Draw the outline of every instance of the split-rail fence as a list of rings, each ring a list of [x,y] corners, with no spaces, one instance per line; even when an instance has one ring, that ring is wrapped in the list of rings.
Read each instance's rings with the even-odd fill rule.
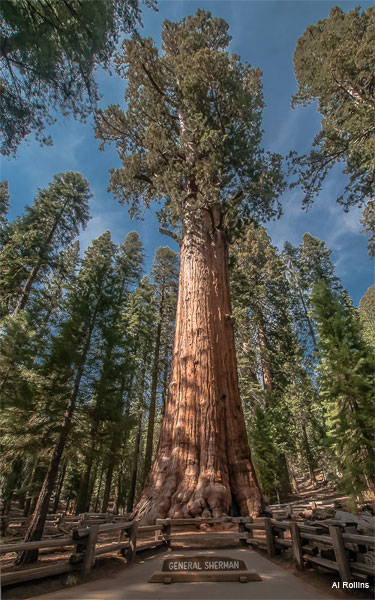
[[[142,526],[136,521],[107,523],[93,515],[91,519],[86,521],[86,526],[80,526],[73,530],[71,536],[47,539],[35,542],[22,543],[16,542],[0,546],[0,554],[15,553],[30,549],[48,549],[53,553],[58,548],[73,552],[68,559],[51,565],[19,570],[3,574],[2,585],[8,585],[72,571],[79,571],[85,576],[89,574],[97,556],[116,552],[126,557],[128,564],[133,562],[137,551],[162,545],[169,546],[189,542],[198,542],[204,547],[210,547],[214,541],[237,541],[241,544],[265,550],[271,559],[275,554],[285,551],[290,551],[298,569],[303,569],[307,566],[321,567],[329,571],[338,573],[341,579],[348,582],[358,579],[370,579],[374,577],[374,567],[368,559],[374,554],[375,537],[343,532],[341,526],[317,527],[311,526],[295,521],[280,521],[270,518],[258,519],[255,523],[251,517],[228,517],[217,519],[212,518],[158,519],[155,525]],[[218,526],[222,531],[214,531],[211,526]]]

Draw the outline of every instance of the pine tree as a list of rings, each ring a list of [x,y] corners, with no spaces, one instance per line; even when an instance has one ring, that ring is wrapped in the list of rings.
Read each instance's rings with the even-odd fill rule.
[[[320,394],[324,400],[329,429],[328,434],[332,451],[342,476],[341,485],[349,493],[357,493],[369,487],[374,488],[373,466],[374,460],[373,440],[374,436],[374,404],[373,391],[375,367],[373,354],[363,340],[360,322],[356,311],[345,296],[339,296],[331,291],[325,282],[321,281],[315,285],[311,298],[314,318],[318,333]]]
[[[41,282],[51,268],[55,268],[60,251],[68,246],[77,236],[81,227],[85,227],[88,220],[88,201],[91,196],[88,183],[79,173],[68,172],[56,175],[47,189],[40,189],[35,199],[33,206],[26,208],[24,216],[12,222],[3,233],[3,246],[1,252],[0,274],[1,278],[1,306],[2,314],[11,314],[15,316],[20,310],[24,309],[35,286]]]
[[[330,258],[331,252],[322,241],[308,233],[304,233],[302,243],[299,247],[294,247],[288,241],[285,245],[283,256],[288,272],[288,278],[292,296],[292,302],[293,320],[295,324],[295,332],[299,343],[306,353],[312,360],[312,351],[316,350],[317,344],[314,328],[310,315],[311,307],[309,297],[315,283],[324,280],[333,291],[342,292],[342,287]]]
[[[236,322],[237,351],[239,359],[241,392],[245,403],[250,438],[253,442],[255,454],[254,458],[262,489],[267,496],[285,500],[290,491],[289,476],[287,466],[287,455],[292,456],[295,452],[295,440],[289,433],[286,424],[292,420],[293,416],[284,400],[284,392],[292,380],[294,367],[298,360],[298,348],[294,338],[289,310],[289,300],[290,292],[284,266],[264,228],[249,224],[243,227],[242,237],[232,246],[232,284]],[[269,467],[263,467],[266,461]]]
[[[53,415],[55,424],[58,423],[55,441],[47,471],[30,524],[25,537],[25,541],[36,541],[41,539],[51,497],[55,484],[60,464],[71,428],[73,415],[81,394],[81,384],[85,374],[86,365],[90,357],[90,351],[95,343],[106,320],[108,307],[110,303],[112,283],[112,265],[114,250],[109,231],[93,242],[86,252],[76,285],[67,299],[67,320],[63,322],[55,339],[51,352],[42,369],[46,376],[41,399],[44,403],[52,397],[54,401],[53,406],[45,406],[44,410]],[[34,562],[37,558],[38,551],[24,551],[18,560],[19,564]]]
[[[226,52],[230,40],[227,23],[199,9],[196,14],[176,23],[165,21],[162,33],[162,48],[160,54],[151,39],[136,38],[124,42],[123,51],[116,60],[118,73],[128,78],[126,114],[116,105],[98,113],[96,136],[105,142],[115,142],[122,161],[122,167],[111,171],[111,188],[118,199],[129,204],[132,216],[140,212],[140,201],[147,207],[153,199],[163,203],[159,216],[161,225],[181,240],[181,263],[175,339],[168,397],[155,461],[139,505],[145,507],[148,521],[164,516],[211,515],[217,516],[228,512],[235,497],[242,514],[258,514],[261,501],[251,461],[239,394],[227,266],[227,239],[237,214],[251,211],[254,216],[270,217],[279,213],[274,201],[283,186],[280,171],[280,157],[264,153],[260,147],[262,98],[260,72],[240,63],[239,58]]]

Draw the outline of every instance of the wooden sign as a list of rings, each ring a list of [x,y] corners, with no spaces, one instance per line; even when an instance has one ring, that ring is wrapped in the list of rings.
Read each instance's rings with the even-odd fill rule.
[[[216,556],[204,557],[206,556],[195,556],[197,557],[181,558],[175,558],[164,560],[162,571],[172,572],[197,571],[241,571],[247,569],[245,562],[238,559],[232,559],[228,557]]]
[[[174,582],[211,581],[237,581],[244,583],[251,581],[261,581],[261,577],[254,571],[248,571],[245,562],[242,560],[228,557],[218,556],[200,556],[191,557],[176,557],[164,560],[162,570],[153,574],[149,580],[150,583],[162,583],[169,584]]]

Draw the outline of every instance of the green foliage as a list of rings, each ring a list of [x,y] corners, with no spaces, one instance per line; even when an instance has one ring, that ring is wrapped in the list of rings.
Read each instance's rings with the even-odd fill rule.
[[[375,348],[375,285],[371,285],[368,289],[364,295],[360,300],[358,309],[359,311],[359,316],[362,326],[362,332],[363,338],[366,343],[373,348]]]
[[[370,257],[375,257],[375,200],[369,200],[362,213],[362,218],[360,222],[363,226],[362,232],[369,236],[368,244],[368,253]]]
[[[373,481],[374,399],[373,395],[375,366],[373,353],[363,340],[360,322],[356,311],[344,296],[339,296],[331,291],[325,282],[321,281],[315,285],[311,297],[314,318],[318,333],[320,394],[324,402],[329,429],[328,434],[330,445],[339,469],[342,474],[342,486],[349,493],[360,492],[369,487]]]
[[[234,313],[236,320],[236,336],[241,394],[251,442],[252,454],[262,490],[269,498],[286,498],[289,490],[288,464],[295,464],[297,452],[301,454],[300,467],[308,462],[306,457],[310,449],[309,442],[312,437],[312,428],[308,426],[311,417],[306,410],[301,410],[301,404],[295,401],[296,396],[306,390],[304,400],[307,406],[313,401],[314,393],[308,377],[301,365],[302,357],[294,336],[290,308],[290,291],[285,265],[279,256],[264,228],[250,225],[243,231],[242,238],[232,246],[232,286]],[[307,441],[304,447],[299,443],[301,428],[308,429]]]
[[[25,307],[31,293],[44,279],[52,269],[58,269],[58,265],[64,261],[60,254],[61,250],[73,241],[78,234],[80,227],[85,227],[88,221],[88,202],[91,197],[88,182],[79,173],[68,172],[56,175],[47,189],[39,189],[33,205],[25,208],[25,214],[8,225],[2,234],[3,242],[0,259],[1,314],[13,313]]]
[[[0,184],[0,243],[2,243],[2,234],[3,230],[7,223],[7,215],[9,207],[9,198],[8,185],[8,181],[2,181]]]
[[[323,181],[329,171],[336,163],[342,162],[346,165],[344,171],[349,177],[349,181],[338,200],[346,209],[355,204],[363,205],[367,197],[374,197],[375,159],[374,129],[375,111],[374,85],[375,37],[375,9],[373,5],[364,11],[359,7],[345,14],[338,6],[332,8],[328,19],[321,20],[315,25],[309,26],[297,43],[294,58],[295,72],[298,85],[298,92],[293,98],[293,105],[305,105],[318,100],[318,109],[322,116],[321,130],[314,140],[315,149],[307,156],[295,157],[293,161],[295,172],[299,173],[299,182],[305,193],[304,203],[307,207],[319,192]]]
[[[15,153],[22,140],[34,130],[40,143],[51,144],[51,139],[43,133],[45,125],[54,123],[56,111],[84,119],[94,110],[98,99],[97,87],[93,73],[98,66],[108,69],[111,58],[120,36],[125,33],[133,32],[140,17],[139,0],[70,0],[4,0],[1,4],[0,13],[1,49],[0,56],[2,67],[0,102],[2,141],[1,153],[8,155]],[[146,5],[154,6],[153,0],[146,0]]]
[[[215,209],[228,221],[234,210],[251,211],[253,215],[266,218],[278,215],[279,207],[275,206],[275,199],[283,188],[279,155],[265,155],[260,146],[263,101],[259,70],[240,63],[238,56],[228,54],[225,50],[229,44],[228,25],[221,19],[211,17],[210,13],[198,9],[195,15],[183,19],[178,23],[164,22],[162,32],[162,48],[160,53],[152,40],[135,37],[124,42],[122,52],[116,58],[117,73],[128,80],[125,98],[127,109],[125,113],[118,104],[110,106],[107,110],[98,112],[96,137],[102,140],[102,149],[106,142],[114,142],[122,162],[122,168],[112,169],[110,188],[118,199],[129,204],[131,215],[140,215],[142,203],[147,208],[154,199],[164,203],[159,215],[162,226],[174,228],[182,223],[186,228],[189,218],[198,208]]]
[[[312,351],[316,349],[316,336],[310,316],[310,295],[313,285],[323,279],[330,288],[336,291],[342,291],[341,283],[335,274],[335,270],[330,257],[331,252],[322,241],[306,232],[303,236],[303,242],[297,248],[288,242],[285,245],[282,257],[287,267],[287,273],[290,289],[290,298],[295,334],[299,344],[303,348],[307,360],[310,364],[310,371],[314,361]]]

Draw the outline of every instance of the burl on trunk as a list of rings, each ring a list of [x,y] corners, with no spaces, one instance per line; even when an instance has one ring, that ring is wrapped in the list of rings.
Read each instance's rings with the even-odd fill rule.
[[[185,221],[185,232],[181,250],[181,263],[175,337],[168,395],[155,461],[135,512],[147,522],[154,522],[156,518],[200,516],[220,516],[229,513],[232,505],[243,515],[258,515],[261,508],[261,496],[252,464],[239,391],[228,273],[227,247],[224,233],[212,211],[199,209]]]

